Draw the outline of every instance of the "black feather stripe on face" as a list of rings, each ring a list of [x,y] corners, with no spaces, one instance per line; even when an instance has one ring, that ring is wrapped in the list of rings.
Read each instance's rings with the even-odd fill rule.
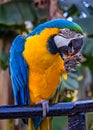
[[[54,39],[55,35],[54,35],[50,37],[48,41],[47,47],[48,51],[52,54],[54,54],[58,53],[58,49],[55,43]]]

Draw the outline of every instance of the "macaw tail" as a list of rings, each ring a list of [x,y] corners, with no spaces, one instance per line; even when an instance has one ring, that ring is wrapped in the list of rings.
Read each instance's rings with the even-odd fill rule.
[[[52,117],[48,117],[44,119],[41,124],[39,128],[37,129],[40,130],[52,130]]]
[[[35,129],[33,121],[30,117],[28,120],[28,124],[26,130],[52,130],[52,117],[48,117],[46,118],[45,118],[37,129]]]
[[[26,130],[35,130],[34,124],[32,119],[30,117],[28,120],[28,124]]]

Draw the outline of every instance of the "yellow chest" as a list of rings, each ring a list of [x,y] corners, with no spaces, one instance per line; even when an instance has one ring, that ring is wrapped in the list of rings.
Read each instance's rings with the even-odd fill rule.
[[[52,32],[52,34],[56,34],[58,33],[58,29],[54,28],[50,29],[45,29],[40,35],[36,35],[32,37],[27,38],[25,45],[25,49],[24,50],[23,55],[28,65],[29,69],[29,73],[28,77],[29,81],[29,86],[30,98],[33,103],[35,103],[42,99],[50,99],[54,94],[60,82],[60,78],[62,75],[62,73],[65,73],[64,69],[64,65],[63,61],[59,55],[59,54],[52,55],[47,49],[47,45],[48,41],[47,40]]]

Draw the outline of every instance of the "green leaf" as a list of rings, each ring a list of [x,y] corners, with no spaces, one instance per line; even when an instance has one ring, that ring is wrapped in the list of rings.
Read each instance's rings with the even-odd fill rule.
[[[68,14],[67,17],[74,16],[79,16],[80,15],[78,10],[76,6],[73,4],[68,8],[68,12],[67,10]]]
[[[52,121],[52,124],[53,128],[51,129],[56,130],[63,130],[65,125],[67,124],[67,118],[68,117],[64,116],[59,117],[61,116],[57,117],[54,117]]]
[[[91,17],[82,18],[78,18],[73,20],[75,22],[79,24],[82,28],[85,34],[86,33],[88,35],[93,35],[93,27],[92,29],[93,23],[93,16],[89,16]]]
[[[84,45],[82,49],[82,52],[85,56],[90,57],[90,56],[93,57],[93,38],[85,38],[84,41]]]
[[[24,21],[27,20],[35,21],[36,19],[36,15],[33,4],[31,3],[33,2],[22,2],[18,1],[20,2],[10,1],[12,2],[8,2],[4,4],[1,4],[0,7],[0,24],[11,25],[15,25],[15,24],[19,25],[24,24]]]
[[[45,9],[41,8],[37,8],[36,10],[37,16],[39,19],[43,19],[47,18],[47,13]]]
[[[92,71],[93,69],[93,38],[86,38],[84,41],[84,46],[82,50],[83,55],[85,56],[87,60],[82,64],[86,66],[88,66]]]
[[[8,57],[6,53],[1,50],[0,51],[0,68],[1,68],[5,70],[8,66]]]
[[[62,85],[65,89],[66,88],[70,90],[74,90],[79,88],[79,84],[77,78],[78,78],[78,74],[76,73],[70,73],[72,72],[68,73],[68,77],[67,80],[62,79]]]
[[[93,11],[91,7],[93,7],[93,1],[91,0],[85,0],[87,1],[85,2],[89,4],[89,5],[87,8],[85,3],[83,3],[86,1],[81,0],[59,0],[59,6],[66,11],[67,9],[68,11],[69,6],[74,5],[75,5],[79,12],[82,14],[82,12],[86,14],[88,16],[90,16]]]
[[[68,78],[69,77],[73,79],[77,79],[78,77],[78,75],[74,73],[69,72],[68,74]]]

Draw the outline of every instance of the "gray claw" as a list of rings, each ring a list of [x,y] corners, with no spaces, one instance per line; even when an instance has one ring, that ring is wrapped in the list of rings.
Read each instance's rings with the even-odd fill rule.
[[[43,115],[44,119],[49,111],[49,101],[47,100],[42,100],[40,101],[36,104],[41,104],[42,105],[43,113]]]

